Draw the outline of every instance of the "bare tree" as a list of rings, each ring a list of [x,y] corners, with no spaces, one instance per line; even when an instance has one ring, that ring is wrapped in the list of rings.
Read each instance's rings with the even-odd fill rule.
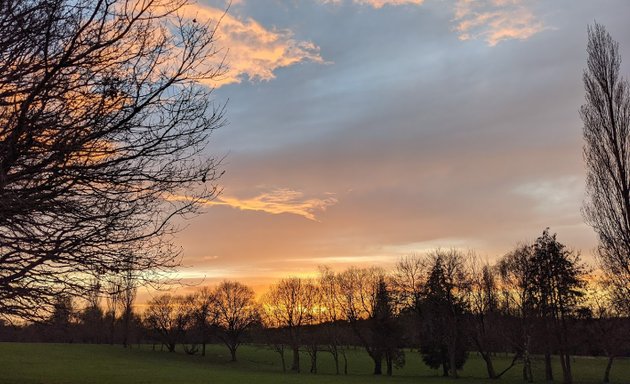
[[[230,351],[232,362],[237,360],[236,353],[238,348],[242,342],[244,334],[250,326],[259,320],[259,312],[254,299],[254,293],[252,289],[245,285],[238,282],[230,281],[223,281],[215,290],[213,295],[215,302],[217,316],[216,321],[220,330],[219,337],[224,343]]]
[[[223,124],[223,107],[213,107],[210,89],[199,81],[217,79],[223,71],[214,43],[216,24],[183,16],[188,0],[7,0],[0,3],[0,140],[0,316],[42,317],[51,310],[56,296],[66,293],[82,294],[89,285],[91,275],[118,273],[126,254],[143,248],[133,266],[145,278],[148,272],[160,273],[177,265],[179,252],[172,244],[173,217],[197,213],[201,202],[215,195],[218,162],[204,153],[210,132]]]
[[[412,309],[418,314],[420,308],[421,296],[423,285],[428,275],[426,258],[421,257],[413,254],[401,258],[397,264],[392,277],[392,285],[393,293],[396,297],[399,307]]]
[[[176,345],[184,341],[183,337],[190,323],[191,318],[189,309],[185,302],[186,298],[179,296],[173,296],[169,294],[164,294],[154,298],[148,302],[146,310],[144,314],[144,322],[146,327],[153,332],[154,336],[158,338],[162,345],[167,347],[169,352],[175,352]]]
[[[307,321],[302,332],[302,343],[306,352],[310,359],[310,368],[309,372],[313,374],[317,373],[318,360],[319,352],[325,350],[324,346],[329,340],[326,338],[329,334],[324,323],[328,317],[327,310],[323,304],[324,300],[322,287],[318,283],[320,281],[311,280],[310,290],[309,295],[311,296],[309,314]]]
[[[202,346],[201,353],[202,357],[206,355],[206,346],[211,336],[214,332],[216,328],[218,315],[214,292],[209,287],[204,287],[194,294],[192,298],[193,305],[192,318],[193,325],[196,329]]]
[[[511,252],[502,257],[498,264],[501,286],[500,306],[504,316],[508,318],[517,318],[519,332],[514,335],[504,335],[516,351],[515,359],[521,355],[523,360],[523,379],[528,382],[533,382],[533,377],[531,353],[532,335],[534,324],[534,310],[531,295],[529,270],[531,270],[532,250],[531,246],[524,244],[518,246]]]
[[[495,379],[497,376],[492,359],[492,345],[496,334],[496,330],[491,329],[496,327],[496,321],[499,314],[498,309],[498,288],[494,276],[492,267],[487,263],[483,264],[476,254],[471,254],[468,258],[466,265],[468,270],[467,272],[470,283],[467,300],[472,321],[471,338],[473,342],[485,363],[489,379]]]
[[[348,359],[344,348],[342,347],[345,324],[343,314],[339,304],[339,298],[341,294],[339,286],[338,277],[329,267],[324,266],[320,266],[319,270],[320,274],[319,278],[319,282],[320,301],[318,305],[324,311],[320,311],[324,329],[324,340],[327,345],[327,351],[332,355],[335,365],[335,370],[336,374],[340,374],[339,361],[340,355],[344,362],[344,374],[348,375]]]
[[[385,351],[382,344],[378,342],[374,327],[374,320],[378,312],[379,283],[384,280],[385,275],[383,270],[375,267],[369,268],[361,268],[351,267],[338,275],[339,293],[340,293],[339,304],[354,333],[374,363],[374,374],[378,375],[382,374],[382,362],[385,357]]]
[[[271,323],[285,331],[287,335],[287,341],[292,350],[293,356],[291,370],[296,372],[300,372],[300,347],[302,344],[302,330],[303,326],[309,324],[311,320],[311,313],[315,298],[313,293],[317,286],[312,281],[298,278],[289,278],[280,280],[277,284],[272,286],[263,299],[263,308],[266,313],[266,317]]]
[[[196,355],[199,351],[199,342],[202,341],[198,320],[199,309],[198,304],[198,297],[195,293],[184,296],[175,296],[175,315],[178,324],[181,324],[181,336],[182,347],[185,353],[189,355]]]
[[[580,114],[584,124],[583,131],[585,143],[583,152],[587,170],[586,188],[587,196],[583,209],[583,214],[588,224],[592,226],[599,238],[597,253],[601,266],[616,289],[616,297],[620,299],[618,303],[630,313],[630,89],[627,79],[620,75],[621,57],[618,44],[600,23],[588,27],[587,60],[587,68],[584,72],[583,79],[586,92],[586,102],[581,108]]]
[[[120,310],[123,306],[123,282],[121,276],[111,276],[106,281],[104,289],[105,291],[105,300],[106,306],[105,317],[108,327],[108,341],[112,346],[115,342],[116,328],[116,324],[119,318]]]
[[[277,312],[272,309],[266,301],[268,297],[263,297],[263,306],[261,312],[261,319],[262,323],[265,328],[260,332],[262,342],[267,345],[270,349],[278,354],[281,360],[282,371],[286,373],[286,363],[285,352],[289,344],[289,341],[287,336],[282,328],[284,323],[282,318],[277,316]]]

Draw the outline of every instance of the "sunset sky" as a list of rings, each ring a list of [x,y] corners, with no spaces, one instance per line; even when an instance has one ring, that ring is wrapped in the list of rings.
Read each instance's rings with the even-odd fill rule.
[[[233,2],[219,29],[218,47],[227,49],[228,74],[216,84],[216,102],[227,102],[227,126],[214,133],[207,151],[217,157],[226,156],[221,196],[208,203],[204,214],[188,222],[176,239],[184,253],[181,277],[211,284],[228,277],[260,287],[279,277],[308,275],[323,263],[339,270],[349,265],[380,265],[388,269],[403,255],[423,252],[438,247],[472,249],[492,261],[521,242],[535,239],[548,225],[562,242],[589,257],[597,242],[591,229],[583,223],[580,209],[584,194],[581,121],[577,112],[584,99],[582,73],[586,59],[586,26],[596,20],[605,25],[622,47],[625,74],[630,74],[630,1],[584,0],[241,0]],[[201,18],[219,17],[226,1],[200,0],[198,6],[187,11]]]

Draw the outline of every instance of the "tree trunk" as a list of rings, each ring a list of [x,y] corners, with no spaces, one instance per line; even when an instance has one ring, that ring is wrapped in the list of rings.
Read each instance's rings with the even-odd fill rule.
[[[450,360],[449,364],[450,366],[451,376],[454,378],[458,378],[458,374],[456,364],[456,354],[454,346],[452,347],[454,348],[450,348],[449,353]]]
[[[386,356],[387,372],[387,376],[392,376],[393,374],[393,359],[391,355],[391,354],[388,353]]]
[[[300,362],[299,347],[295,346],[293,348],[293,358],[291,370],[299,373],[300,371]]]
[[[490,353],[485,353],[481,352],[482,357],[485,362],[488,375],[489,379],[497,379],[496,374]]]
[[[126,312],[123,321],[123,339],[122,343],[124,348],[127,348],[129,343],[129,337],[130,319],[130,315],[127,310]]]
[[[511,362],[510,365],[503,369],[504,370],[497,374],[495,374],[495,379],[500,379],[503,375],[514,367],[518,361],[521,355],[519,353],[515,353]],[[524,367],[523,372],[525,375],[526,370],[525,367],[525,363],[524,361]],[[506,353],[506,358],[507,356],[507,351]],[[525,377],[523,379],[527,380]]]
[[[340,373],[339,366],[339,355],[338,351],[336,347],[332,347],[334,348],[331,348],[331,353],[333,356],[335,366],[336,374],[337,375],[341,374]]]
[[[553,370],[551,366],[551,351],[550,353],[548,348],[546,353],[545,351],[545,380],[550,383],[553,383]]]
[[[531,360],[530,360],[529,356],[524,360],[523,373],[523,378],[526,382],[531,383],[533,383],[533,376],[531,364]]]
[[[311,365],[310,372],[314,374],[318,373],[317,372],[317,349],[313,349],[315,350],[312,350],[310,355],[311,359]]]
[[[230,346],[229,348],[231,355],[231,360],[232,362],[236,362],[237,360],[236,355],[237,347],[235,346]]]
[[[381,375],[382,373],[382,357],[380,356],[373,356],[374,366],[374,375]]]
[[[496,373],[493,366],[491,352],[486,350],[486,349],[481,341],[481,336],[476,336],[478,337],[474,337],[474,342],[476,346],[478,351],[485,363],[489,379],[493,379],[497,378]]]
[[[202,343],[202,354],[200,355],[205,356],[206,354],[206,344],[205,339]]]
[[[344,375],[348,375],[348,360],[345,351],[343,351],[342,354],[344,361]]]
[[[558,338],[560,346],[560,353],[561,367],[563,375],[563,384],[572,384],[573,381],[572,376],[571,366],[570,355],[567,351],[568,341],[568,326],[566,320],[564,316],[564,308],[562,302],[560,302],[559,313],[559,318],[556,322],[556,326]]]
[[[530,356],[529,349],[531,338],[528,334],[525,338],[524,348],[523,355],[523,378],[526,382],[531,383],[533,382],[533,376]]]
[[[566,353],[561,353],[560,357],[561,359],[561,365],[563,372],[563,383],[566,384],[572,384],[572,375],[571,368],[570,355]]]
[[[609,383],[610,381],[610,373],[612,366],[614,358],[612,355],[608,357],[608,361],[606,367],[603,380],[603,383]]]
[[[286,363],[284,351],[284,348],[277,348],[276,350],[280,356],[281,358],[282,369],[285,374],[286,372]]]

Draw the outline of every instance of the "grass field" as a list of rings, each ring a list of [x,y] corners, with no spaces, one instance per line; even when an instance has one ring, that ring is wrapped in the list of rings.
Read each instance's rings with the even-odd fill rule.
[[[184,383],[188,384],[203,383],[273,384],[288,383],[428,383],[522,383],[519,365],[498,381],[483,379],[485,371],[482,360],[472,353],[459,380],[440,377],[438,372],[424,366],[417,352],[407,352],[407,364],[404,369],[396,370],[393,377],[375,377],[370,374],[373,365],[362,350],[349,350],[349,376],[335,376],[332,358],[322,352],[318,366],[320,372],[316,375],[308,373],[296,374],[282,373],[278,355],[266,349],[252,346],[242,346],[239,350],[239,362],[231,363],[226,349],[219,345],[210,345],[206,357],[153,351],[145,347],[126,350],[119,346],[97,345],[0,343],[0,383],[63,383],[67,384],[100,383],[123,383],[127,384],[154,383],[163,384]],[[604,359],[576,357],[574,361],[574,375],[576,383],[600,383],[605,363]],[[611,378],[613,383],[630,383],[630,359],[615,361]],[[534,375],[538,382],[544,382],[541,361],[535,361]],[[508,363],[508,358],[498,356],[496,363],[497,371]],[[310,367],[308,356],[304,355],[302,362],[303,371],[308,371]],[[555,371],[557,379],[562,379],[558,365]]]

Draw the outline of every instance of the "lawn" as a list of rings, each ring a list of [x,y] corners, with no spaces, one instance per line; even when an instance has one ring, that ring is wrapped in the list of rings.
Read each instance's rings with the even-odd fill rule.
[[[209,346],[207,356],[189,356],[182,353],[172,353],[153,351],[148,347],[124,349],[120,346],[98,345],[0,343],[0,383],[64,383],[68,384],[99,383],[123,383],[127,384],[154,383],[174,384],[217,383],[259,384],[272,383],[316,383],[320,384],[333,383],[448,383],[456,380],[439,377],[439,372],[426,367],[416,352],[407,352],[407,363],[404,369],[396,370],[393,377],[375,377],[370,374],[372,368],[370,360],[362,350],[349,350],[349,376],[335,376],[332,358],[323,352],[319,358],[319,374],[302,373],[298,374],[282,373],[278,355],[266,349],[253,346],[244,346],[239,349],[239,362],[231,363],[226,349],[219,345]],[[604,359],[576,357],[574,361],[574,375],[576,383],[600,383],[605,363]],[[498,383],[483,378],[485,372],[482,360],[472,353],[457,383]],[[615,361],[611,378],[613,383],[630,383],[630,359]],[[504,383],[522,383],[519,365],[497,382]],[[541,361],[535,361],[534,375],[538,382],[544,382]],[[497,356],[496,361],[497,370],[508,364],[509,357]],[[302,358],[303,371],[308,372],[310,365],[309,357],[305,354]],[[557,379],[562,379],[558,365],[555,372]]]

